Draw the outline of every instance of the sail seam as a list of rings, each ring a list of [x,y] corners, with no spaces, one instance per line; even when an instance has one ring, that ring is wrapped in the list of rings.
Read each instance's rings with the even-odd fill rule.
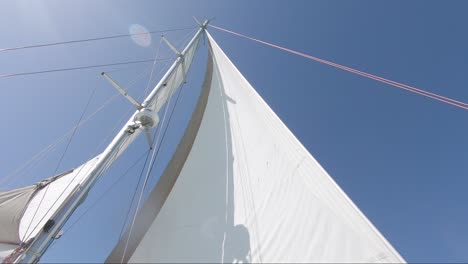
[[[123,263],[128,245],[136,219],[145,188],[147,183],[154,164],[156,158],[156,154],[161,146],[162,142],[158,142],[161,134],[161,131],[165,121],[169,108],[171,102],[172,96],[175,90],[176,82],[173,82],[171,87],[168,101],[166,102],[166,106],[162,120],[160,124],[160,128],[157,134],[156,140],[153,140],[155,146],[158,145],[157,149],[153,147],[153,152],[145,179],[142,186],[138,201],[136,207],[132,222],[130,226],[129,233],[123,253],[121,259],[121,263]],[[175,72],[173,76],[175,81],[180,68],[179,67]]]
[[[261,263],[263,263],[262,256],[262,246],[260,243],[260,237],[258,233],[259,227],[258,223],[257,208],[253,196],[251,187],[252,185],[250,177],[249,163],[247,159],[247,153],[242,134],[242,131],[238,117],[238,114],[233,115],[235,116],[237,127],[239,131],[240,139],[239,141],[233,138],[234,142],[239,145],[239,150],[243,151],[244,155],[242,155],[246,168],[240,168],[240,164],[238,161],[237,164],[240,172],[243,176],[239,177],[243,183],[246,177],[248,184],[241,184],[244,186],[247,193],[247,198],[242,191],[243,200],[248,202],[253,210],[251,210],[253,213],[253,221],[256,228],[254,230],[255,234],[258,253],[259,261]],[[221,94],[222,98],[229,97],[224,89],[222,89],[223,85],[220,84],[219,87]],[[222,81],[222,76],[226,75],[224,71],[225,70],[218,66],[216,66],[217,71],[222,72],[219,77]],[[223,111],[225,111],[225,107],[227,107],[225,100],[223,103]],[[236,108],[237,107],[233,106],[233,111],[237,112]],[[227,124],[227,120],[225,120],[225,125]],[[226,111],[224,115],[226,119]],[[228,129],[225,127],[226,131]],[[244,209],[247,210],[247,208]]]
[[[128,248],[129,254],[125,257],[124,262],[128,262],[134,253],[138,245],[142,240],[153,222],[157,217],[165,201],[170,193],[189,154],[199,129],[205,111],[208,95],[210,90],[211,74],[205,76],[205,79],[202,90],[196,106],[186,130],[169,163],[166,167],[158,182],[150,194],[148,199],[139,212],[135,223],[140,227],[129,243]],[[114,263],[120,261],[126,238],[122,238],[117,244],[106,260],[107,263]],[[209,56],[207,68],[210,69],[212,66],[212,60]],[[198,43],[193,53],[198,49]],[[128,229],[127,233],[124,237],[128,237]],[[150,204],[151,202],[157,205]]]
[[[343,191],[336,183],[328,174],[324,169],[306,149],[279,118],[263,99],[261,97],[255,89],[252,88],[250,89],[261,104],[263,104],[266,109],[269,109],[272,114],[270,115],[282,129],[288,136],[289,140],[295,142],[298,146],[298,150],[300,150],[306,155],[314,162],[325,177],[326,180],[331,184],[334,189],[336,189],[345,202],[349,204],[351,207],[363,221],[372,231],[381,242],[384,247],[387,248],[388,252],[392,253],[394,257],[402,262],[404,262],[403,258],[392,248],[388,242],[377,230],[357,207]],[[235,66],[232,67],[244,81],[248,83],[248,82]],[[217,45],[215,41],[211,38],[209,39],[216,45]],[[228,58],[227,60],[232,66],[232,63]],[[226,54],[222,54],[224,58]]]

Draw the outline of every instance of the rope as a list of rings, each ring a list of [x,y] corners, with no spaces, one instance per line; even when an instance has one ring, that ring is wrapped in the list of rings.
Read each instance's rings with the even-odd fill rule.
[[[335,63],[313,56],[283,47],[264,41],[226,29],[216,26],[209,24],[208,26],[228,33],[252,40],[259,43],[275,48],[313,60],[333,67],[359,75],[402,89],[439,101],[448,104],[452,105],[465,110],[468,110],[468,104],[460,101],[443,96],[433,93],[411,86],[387,79],[368,73],[364,72],[351,68]]]

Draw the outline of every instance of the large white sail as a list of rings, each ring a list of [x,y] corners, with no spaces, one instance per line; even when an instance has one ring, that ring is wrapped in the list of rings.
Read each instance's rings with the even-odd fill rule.
[[[8,262],[18,261],[25,262],[37,262],[55,237],[59,235],[60,228],[78,205],[82,202],[93,183],[127,148],[143,130],[147,131],[158,124],[157,113],[167,102],[177,88],[184,82],[196,51],[203,28],[200,28],[183,51],[179,54],[176,60],[161,80],[122,129],[107,148],[100,155],[76,169],[59,176],[48,179],[33,186],[0,194],[0,222],[3,226],[0,232],[0,257]]]
[[[211,36],[207,33],[211,50],[204,87],[190,124],[172,160],[138,216],[132,236],[128,240],[128,231],[106,261],[118,262],[299,262],[405,262],[402,258],[359,210],[281,121],[230,61]],[[207,101],[203,93],[209,93]]]

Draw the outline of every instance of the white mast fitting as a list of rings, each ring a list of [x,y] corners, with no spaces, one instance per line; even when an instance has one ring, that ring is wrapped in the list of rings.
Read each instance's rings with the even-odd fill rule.
[[[185,80],[185,76],[190,65],[201,35],[209,21],[205,21],[198,30],[182,52],[178,56],[176,60],[152,91],[147,97],[141,105],[131,97],[127,95],[125,91],[112,81],[111,82],[119,91],[136,106],[138,110],[134,114],[115,137],[102,154],[99,155],[98,160],[87,176],[87,179],[77,186],[69,197],[49,220],[44,227],[21,256],[16,259],[16,262],[27,263],[36,263],[44,253],[47,248],[59,233],[62,227],[74,211],[84,199],[89,191],[96,181],[136,138],[142,131],[152,126],[156,126],[159,121],[156,114],[167,101],[172,90],[177,89]],[[109,80],[111,80],[108,76],[104,76]]]

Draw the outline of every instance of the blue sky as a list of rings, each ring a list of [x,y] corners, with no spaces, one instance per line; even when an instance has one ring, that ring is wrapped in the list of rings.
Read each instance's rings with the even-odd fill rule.
[[[468,112],[463,110],[290,54],[212,29],[211,33],[234,63],[285,123],[381,232],[408,262],[468,262],[468,212],[466,187],[468,183]],[[466,32],[468,3],[461,1],[180,1],[85,1],[65,2],[57,1],[14,1],[0,3],[0,48],[121,34],[126,34],[132,24],[140,24],[151,30],[196,26],[191,17],[208,18],[215,17],[213,24],[344,65],[463,101],[468,102],[466,71],[468,64],[468,39]],[[6,78],[0,79],[0,117],[3,121],[0,137],[0,180],[67,131],[76,123],[93,89],[98,88],[87,113],[92,113],[116,91],[98,74],[105,69],[118,82],[125,85],[136,79],[128,91],[137,98],[143,96],[149,76],[137,77],[151,65],[146,64]],[[142,165],[136,167],[108,195],[51,247],[42,261],[102,261],[115,243]],[[0,74],[154,58],[159,39],[156,33],[150,47],[141,47],[129,38],[16,51],[0,52]],[[116,132],[115,127],[128,117],[129,103],[122,98],[117,98],[78,131],[59,170],[76,166],[102,149],[101,141]],[[146,140],[142,137],[99,182],[77,214],[91,204],[100,194],[146,147]],[[17,187],[51,176],[64,147],[63,142],[48,158],[8,183],[7,187]],[[193,107],[202,78],[207,46],[202,46],[179,102],[183,110]],[[168,136],[152,181],[156,180],[171,151],[171,142],[176,142],[189,115],[178,109]],[[190,33],[190,29],[166,34],[168,38],[180,45]],[[164,58],[173,56],[165,46],[159,55]],[[163,69],[163,64],[156,64],[156,71]]]

